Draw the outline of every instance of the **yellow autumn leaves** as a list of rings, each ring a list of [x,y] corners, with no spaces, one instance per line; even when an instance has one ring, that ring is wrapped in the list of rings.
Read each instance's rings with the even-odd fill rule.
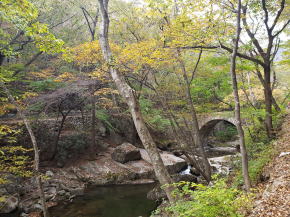
[[[161,43],[156,40],[150,40],[137,43],[127,44],[122,48],[115,44],[111,45],[114,56],[114,64],[120,71],[125,73],[126,71],[135,72],[145,66],[149,66],[153,68],[158,68],[158,67],[167,65],[171,63],[174,57],[174,52],[170,49],[163,48]],[[68,61],[73,62],[77,65],[82,67],[91,66],[95,66],[95,70],[91,71],[91,75],[95,77],[99,77],[107,73],[107,67],[103,59],[98,41],[93,41],[82,44],[76,47],[70,49],[64,55],[63,53],[63,58]]]

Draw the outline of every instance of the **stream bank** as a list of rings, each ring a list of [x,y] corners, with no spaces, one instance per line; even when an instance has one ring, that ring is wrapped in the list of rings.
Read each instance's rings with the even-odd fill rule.
[[[105,186],[110,185],[120,185],[129,184],[133,186],[137,184],[145,184],[154,183],[156,180],[153,169],[148,155],[146,151],[135,147],[138,151],[139,160],[136,159],[136,156],[132,156],[134,160],[128,159],[124,164],[112,159],[113,153],[118,149],[113,147],[108,147],[105,151],[101,153],[93,160],[78,160],[63,168],[43,168],[43,174],[45,174],[45,178],[43,180],[45,195],[48,207],[52,207],[62,203],[63,202],[72,202],[78,196],[83,196],[87,187],[91,185]],[[32,213],[40,213],[42,207],[39,199],[35,181],[34,179],[29,179],[24,182],[21,180],[11,180],[11,183],[4,186],[1,191],[15,202],[14,206],[11,206],[12,202],[3,206],[4,213],[9,213],[18,208],[23,211],[21,216],[28,216]],[[168,170],[172,174],[178,174],[183,168],[187,166],[187,162],[183,159],[175,156],[169,152],[163,151],[159,151]],[[128,156],[130,156],[132,152],[127,152]]]
[[[46,177],[43,182],[47,205],[59,215],[61,208],[66,209],[70,217],[70,209],[77,209],[77,207],[85,207],[88,202],[90,212],[94,209],[92,206],[103,197],[104,201],[100,202],[105,207],[96,207],[96,212],[105,212],[109,198],[116,196],[116,201],[125,196],[124,207],[128,206],[127,202],[131,200],[130,195],[147,204],[144,210],[151,211],[155,208],[155,201],[148,202],[148,198],[155,200],[163,199],[164,194],[158,192],[153,197],[147,194],[153,188],[152,183],[156,182],[153,169],[148,154],[144,149],[134,148],[134,152],[137,149],[140,156],[132,156],[132,160],[128,159],[123,163],[118,162],[119,157],[114,156],[117,148],[109,147],[93,160],[81,160],[63,168],[42,168],[47,170],[43,171]],[[41,212],[41,205],[36,188],[36,184],[33,179],[26,181],[24,185],[19,183],[20,192],[17,206],[21,211],[21,217],[39,216]],[[187,162],[182,156],[178,157],[169,152],[160,150],[161,156],[168,170],[176,182],[181,180],[199,182],[201,177],[192,175]],[[224,156],[222,157],[210,158],[213,169],[216,173],[228,174],[229,170],[228,166],[232,156]],[[15,182],[9,187],[10,191],[16,190]],[[87,208],[81,209],[85,216]],[[91,188],[92,185],[99,187]],[[112,193],[115,188],[116,194]],[[10,217],[15,217],[12,215],[6,215]],[[84,200],[85,205],[80,201]],[[95,200],[92,195],[96,196]],[[106,197],[100,196],[101,195],[106,195]],[[128,156],[132,155],[132,151]]]

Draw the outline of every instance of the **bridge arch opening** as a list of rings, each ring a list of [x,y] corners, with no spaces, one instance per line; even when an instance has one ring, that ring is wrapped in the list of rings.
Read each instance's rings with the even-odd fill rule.
[[[218,147],[237,147],[239,143],[238,140],[239,139],[237,129],[235,123],[229,120],[221,119],[215,119],[207,122],[203,125],[201,126],[200,131],[201,136],[204,146],[207,147],[211,148]]]

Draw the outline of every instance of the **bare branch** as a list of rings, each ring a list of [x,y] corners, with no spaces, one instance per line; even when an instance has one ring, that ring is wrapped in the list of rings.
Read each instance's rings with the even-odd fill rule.
[[[54,25],[49,27],[51,29],[52,29],[58,26],[63,24],[71,19],[77,15],[75,14],[70,17]]]
[[[279,19],[284,9],[285,5],[285,0],[282,0],[281,2],[279,12],[278,10],[277,15],[274,20],[273,24],[270,29],[272,32],[278,22]]]
[[[201,58],[202,52],[202,48],[199,53],[198,58],[195,65],[193,72],[192,70],[191,80],[190,78],[190,82],[191,84],[194,78],[195,73],[196,75],[197,68],[199,64]]]
[[[34,62],[43,52],[44,51],[41,51],[39,52],[35,55],[32,57],[32,59],[27,62],[24,66],[24,68],[28,66]],[[15,76],[23,70],[19,69],[17,70],[13,73],[13,78]]]
[[[273,37],[277,37],[289,24],[290,22],[290,18],[283,26],[282,28],[273,35]]]
[[[267,10],[266,4],[266,0],[262,0],[262,7],[264,11],[265,15],[265,17],[264,21],[267,31],[268,35],[270,36],[270,35],[272,31],[269,27],[268,23],[269,17],[268,8]]]
[[[244,6],[242,8],[243,15],[242,18],[243,26],[244,26],[247,33],[250,38],[253,42],[253,43],[262,57],[265,58],[266,53],[265,53],[260,44],[256,38],[254,33],[252,33],[247,22],[246,13],[247,15],[247,8],[248,7]]]

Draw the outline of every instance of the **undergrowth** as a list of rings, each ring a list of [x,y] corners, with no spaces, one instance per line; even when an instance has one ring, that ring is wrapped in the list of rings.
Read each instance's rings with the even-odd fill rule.
[[[247,194],[242,191],[232,187],[228,187],[224,179],[217,179],[212,186],[205,186],[200,184],[185,182],[181,182],[173,184],[176,190],[173,192],[174,196],[181,199],[171,205],[164,208],[159,209],[154,212],[153,216],[157,216],[161,213],[166,216],[191,217],[240,217],[244,216],[246,212],[250,209],[252,202],[252,194]]]

